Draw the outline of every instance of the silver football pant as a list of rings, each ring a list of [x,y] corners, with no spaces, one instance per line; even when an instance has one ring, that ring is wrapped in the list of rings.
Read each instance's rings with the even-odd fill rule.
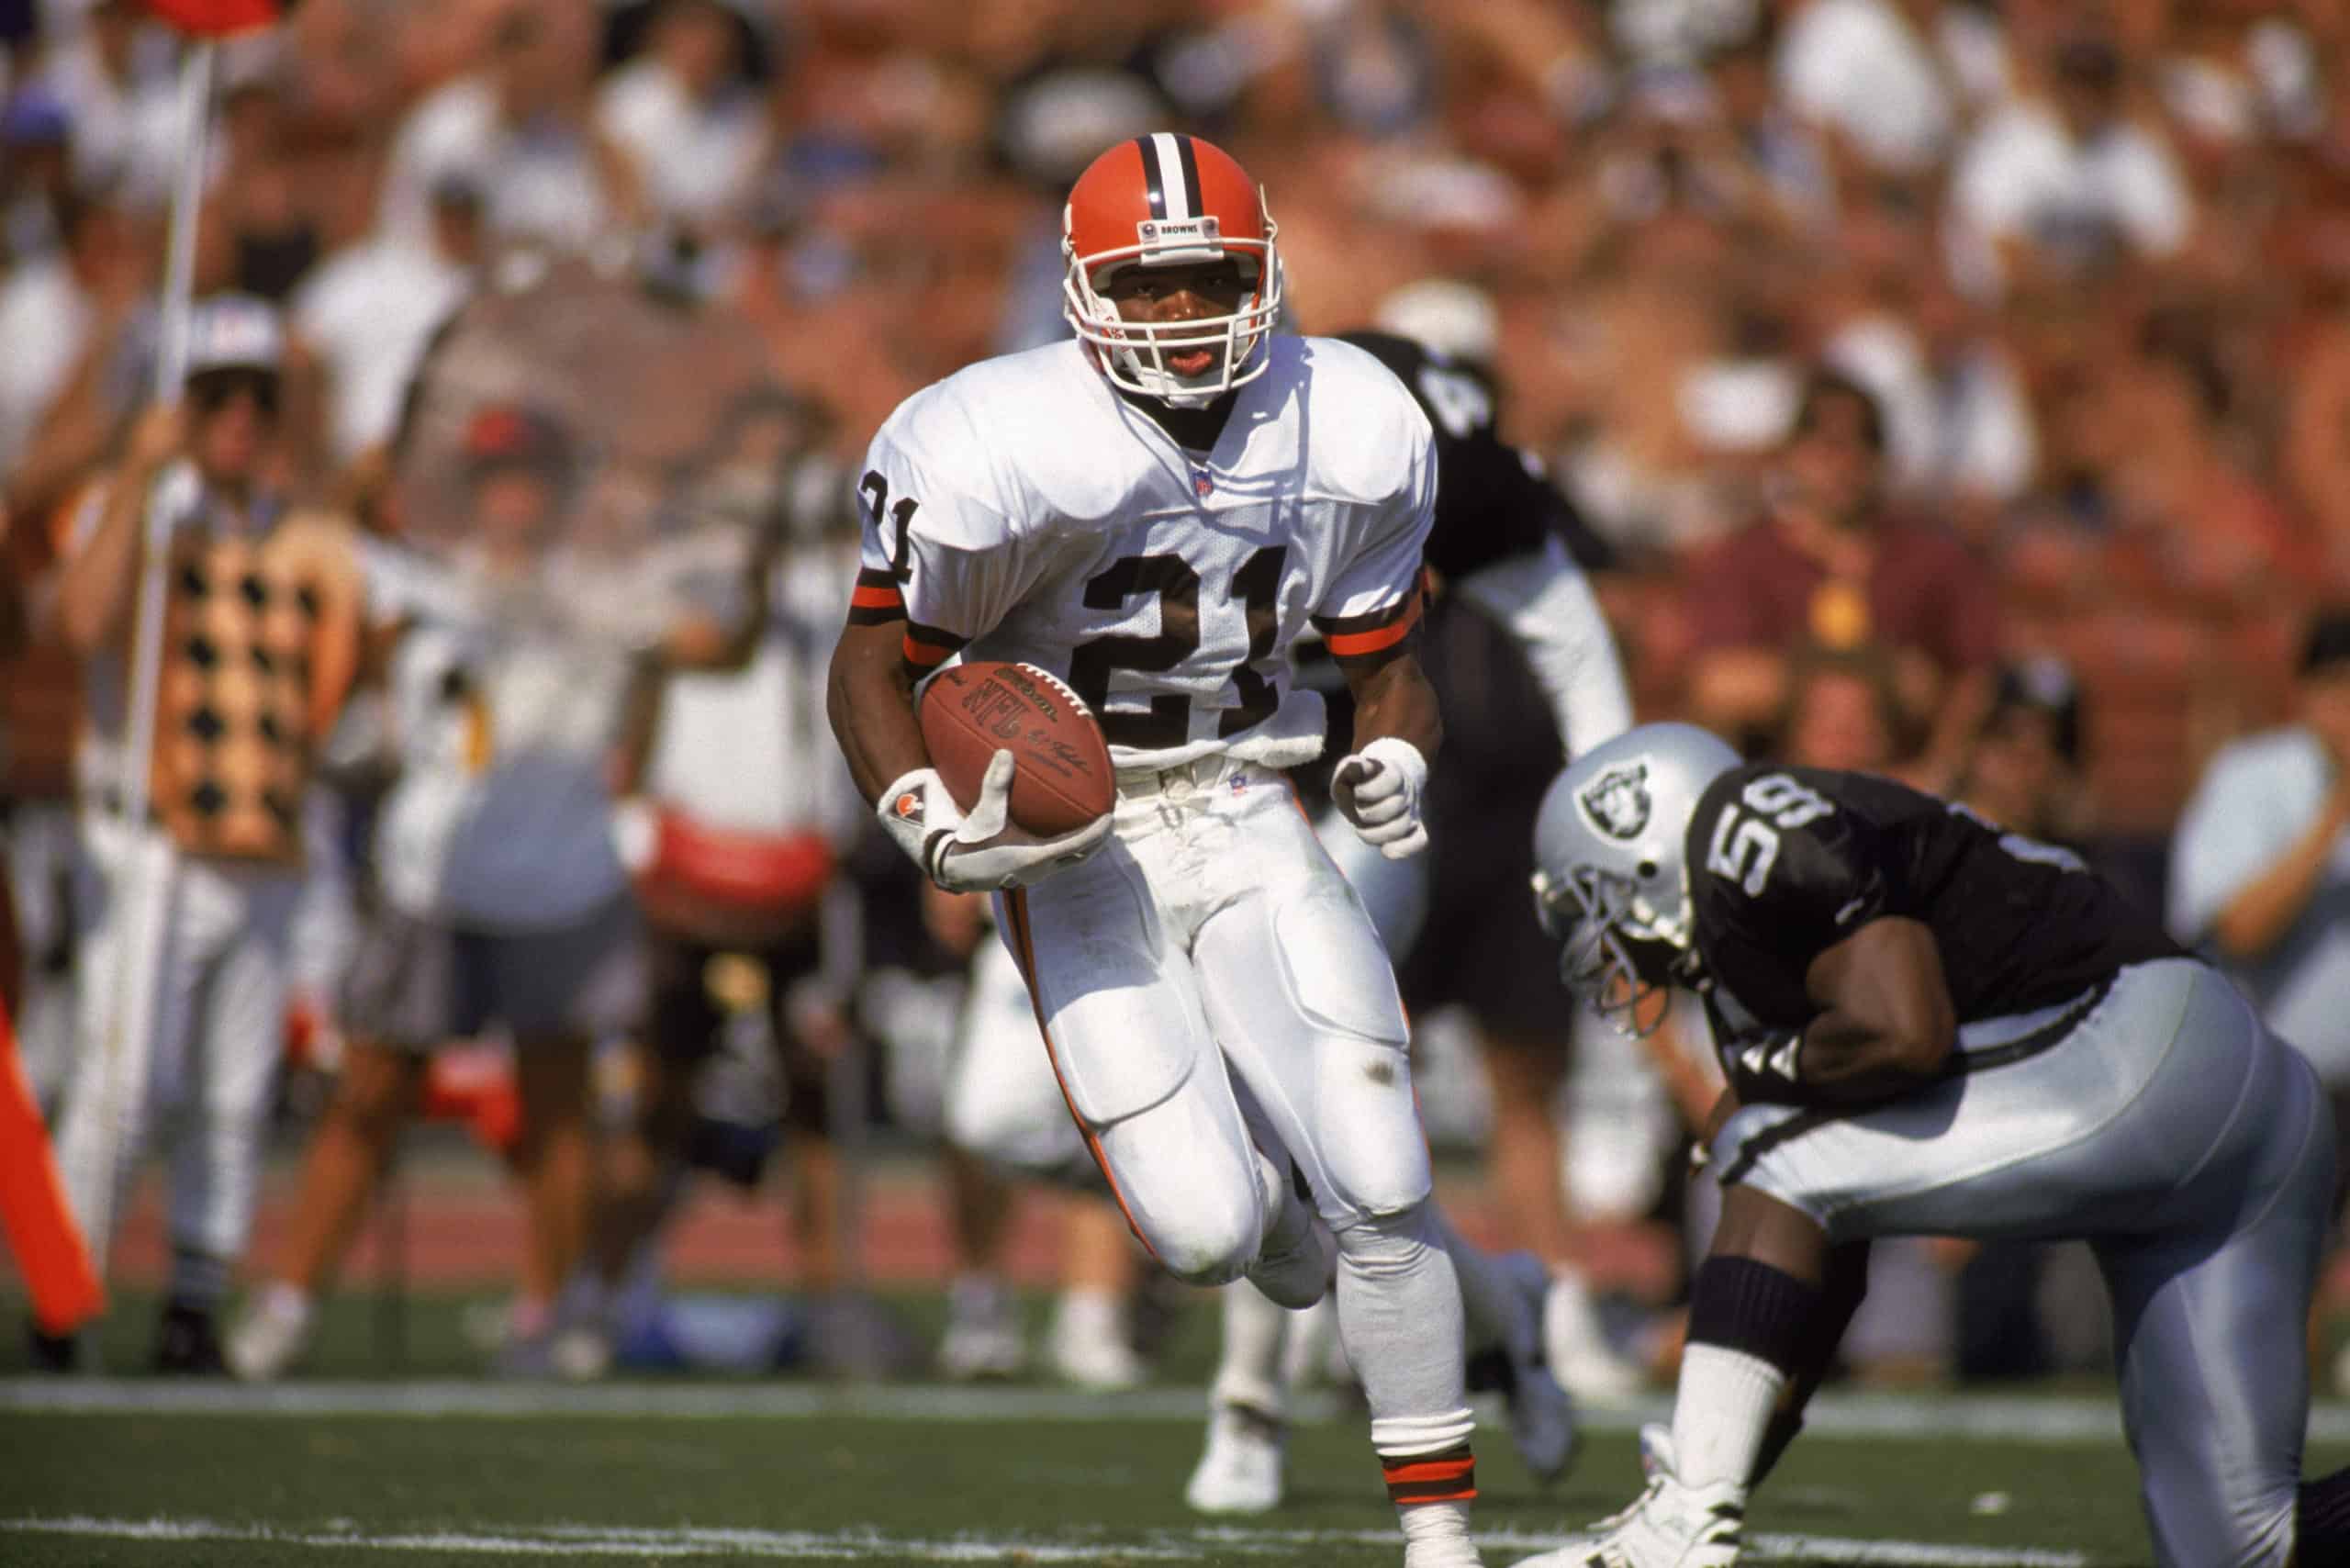
[[[2313,1070],[2266,1030],[2247,1002],[2213,969],[2189,959],[2132,965],[2054,1046],[2021,1060],[1964,1074],[1887,1105],[1843,1117],[1774,1106],[1748,1106],[1725,1124],[1711,1151],[1725,1182],[1743,1182],[1817,1218],[1834,1241],[1918,1233],[1986,1238],[2086,1238],[2097,1249],[2114,1304],[2123,1410],[2158,1560],[2166,1568],[2280,1567],[2290,1559],[2309,1395],[2305,1326],[2327,1224],[2335,1157],[2332,1120]],[[1961,1049],[1978,1052],[2033,1031],[2065,1009],[1962,1028]]]

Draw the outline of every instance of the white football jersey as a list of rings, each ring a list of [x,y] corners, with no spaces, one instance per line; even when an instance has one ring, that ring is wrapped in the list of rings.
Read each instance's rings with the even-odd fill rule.
[[[1438,471],[1429,422],[1406,389],[1370,353],[1332,339],[1279,336],[1268,340],[1269,369],[1237,391],[1237,404],[1211,452],[1189,453],[1147,415],[1117,397],[1074,341],[978,363],[907,399],[876,435],[861,485],[867,518],[852,619],[868,624],[904,619],[907,659],[928,669],[953,656],[1025,661],[1063,678],[1097,713],[1119,768],[1170,767],[1221,751],[1273,767],[1293,767],[1319,753],[1324,723],[1320,696],[1291,688],[1290,645],[1311,623],[1341,658],[1382,658],[1403,641],[1419,612],[1421,553],[1431,521]]]

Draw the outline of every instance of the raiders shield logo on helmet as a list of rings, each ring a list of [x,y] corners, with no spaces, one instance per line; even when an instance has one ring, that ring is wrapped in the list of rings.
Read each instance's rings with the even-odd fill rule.
[[[1578,801],[1585,816],[1600,833],[1621,841],[1634,840],[1644,831],[1650,820],[1651,808],[1645,763],[1634,763],[1608,769],[1579,794]]]

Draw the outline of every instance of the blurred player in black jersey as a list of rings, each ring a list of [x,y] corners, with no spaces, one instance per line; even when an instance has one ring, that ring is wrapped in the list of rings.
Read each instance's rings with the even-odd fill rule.
[[[1476,1021],[1494,1105],[1489,1188],[1500,1195],[1513,1240],[1533,1250],[1500,1260],[1513,1272],[1545,1267],[1543,1340],[1550,1369],[1568,1388],[1613,1395],[1629,1392],[1639,1374],[1610,1354],[1573,1260],[1554,1104],[1568,1061],[1570,1027],[1558,1004],[1547,939],[1520,899],[1494,896],[1528,874],[1529,836],[1542,793],[1562,760],[1626,729],[1630,705],[1614,644],[1586,572],[1607,564],[1608,554],[1531,458],[1498,437],[1495,385],[1473,356],[1454,357],[1396,332],[1360,330],[1339,335],[1380,360],[1413,393],[1433,425],[1438,473],[1435,516],[1424,556],[1431,591],[1422,627],[1421,662],[1447,719],[1445,764],[1431,772],[1423,805],[1438,853],[1404,862],[1356,852],[1347,834],[1324,834],[1326,845],[1370,908],[1394,960],[1406,1005],[1416,1018],[1458,1003]],[[1225,1339],[1205,1451],[1187,1487],[1187,1499],[1203,1513],[1259,1513],[1281,1499],[1284,1314],[1243,1285],[1226,1290]],[[1322,690],[1332,717],[1326,760],[1350,753],[1352,705],[1334,662],[1301,649],[1300,681]],[[1327,765],[1293,773],[1309,798],[1326,787]],[[1472,1364],[1505,1375],[1494,1355]]]
[[[1563,1194],[1557,1104],[1572,1034],[1549,978],[1549,945],[1528,911],[1494,893],[1527,874],[1528,836],[1544,790],[1560,765],[1624,731],[1633,715],[1617,651],[1587,574],[1610,566],[1611,555],[1530,456],[1498,438],[1496,387],[1474,361],[1449,359],[1404,336],[1367,331],[1341,335],[1378,358],[1416,393],[1435,426],[1440,476],[1435,521],[1426,548],[1432,599],[1423,626],[1423,666],[1439,697],[1449,734],[1445,767],[1432,772],[1426,809],[1442,850],[1408,867],[1425,879],[1425,913],[1416,935],[1394,945],[1402,992],[1416,1017],[1458,1004],[1474,1020],[1491,1087],[1494,1121],[1487,1171],[1512,1240],[1535,1251],[1561,1280],[1548,1312],[1552,1369],[1572,1390],[1620,1395],[1629,1369],[1607,1357],[1575,1269],[1575,1236]],[[1350,706],[1334,705],[1334,727],[1347,723]]]
[[[2350,1562],[2350,1472],[2304,1487],[2298,1477],[2310,1394],[2303,1336],[2334,1169],[2334,1133],[2312,1070],[2273,1037],[2219,973],[2188,956],[2076,857],[1881,778],[1820,769],[1746,764],[1711,734],[1684,725],[1645,725],[1585,755],[1550,788],[1538,824],[1536,891],[1570,987],[1639,1028],[1679,985],[1701,996],[1729,1081],[1706,1148],[1724,1191],[1721,1221],[1695,1283],[1673,1423],[1641,1434],[1648,1490],[1590,1540],[1531,1560],[1556,1568],[1728,1568],[1738,1561],[1747,1496],[1783,1451],[1858,1299],[1870,1238],[1903,1235],[2089,1240],[2114,1301],[2122,1406],[2158,1562],[2169,1568]]]

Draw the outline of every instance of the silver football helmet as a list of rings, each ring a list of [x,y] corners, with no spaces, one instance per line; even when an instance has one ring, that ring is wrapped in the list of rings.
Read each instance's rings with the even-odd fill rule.
[[[1596,1011],[1630,1033],[1646,1034],[1661,1021],[1664,1008],[1644,1006],[1663,987],[1693,975],[1690,883],[1684,840],[1701,795],[1710,783],[1741,761],[1732,747],[1704,729],[1682,723],[1654,723],[1633,728],[1578,757],[1549,788],[1537,820],[1533,881],[1538,914],[1546,932],[1561,944],[1561,980]]]

